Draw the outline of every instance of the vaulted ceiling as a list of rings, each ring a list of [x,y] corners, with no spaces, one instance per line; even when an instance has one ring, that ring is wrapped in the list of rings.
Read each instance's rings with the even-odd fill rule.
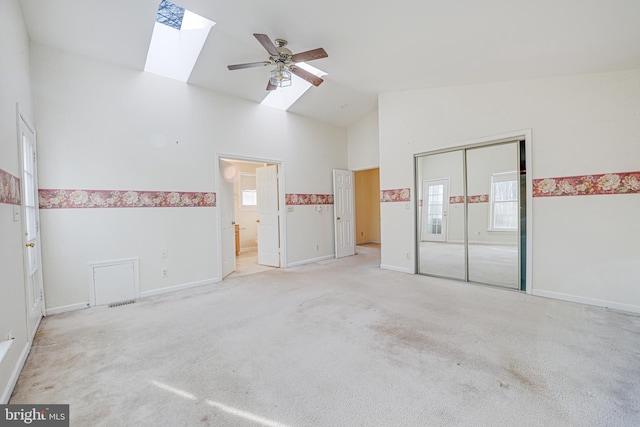
[[[329,56],[309,63],[328,73],[323,84],[310,89],[288,111],[345,127],[376,108],[378,94],[384,92],[535,78],[636,68],[640,68],[640,0],[394,0],[326,0],[319,2],[286,0],[174,0],[176,4],[215,22],[188,83],[257,102],[265,98],[269,67],[229,71],[226,65],[265,60],[269,55],[251,34],[262,33],[289,41],[288,47],[295,53],[323,46]],[[143,70],[160,0],[21,0],[29,36],[33,41],[71,52]]]

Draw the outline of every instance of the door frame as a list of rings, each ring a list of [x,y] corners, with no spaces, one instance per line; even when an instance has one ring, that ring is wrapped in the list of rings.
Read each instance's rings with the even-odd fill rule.
[[[219,153],[215,153],[214,171],[216,195],[216,208],[219,208],[217,196],[220,192],[219,167],[220,159],[260,163],[273,164],[278,165],[278,197],[280,228],[279,232],[280,242],[281,269],[287,266],[286,226],[285,203],[285,162],[279,159],[256,157],[227,153]],[[222,230],[221,217],[218,209],[216,209],[217,235],[218,266],[219,280],[221,281],[223,257],[222,250]]]
[[[229,196],[233,201],[234,197],[234,193],[233,189],[235,182],[235,176],[233,183],[223,184],[222,172],[220,169],[220,163],[232,164],[221,158],[218,161],[218,172],[216,176],[218,181],[218,186],[216,196],[216,203],[218,210],[218,219],[220,224],[219,233],[221,243],[220,252],[221,263],[220,266],[220,275],[222,280],[237,269],[236,260],[236,253],[235,248],[224,248],[224,239],[226,236],[222,221],[223,215],[222,216],[223,207],[217,204],[223,201],[227,198],[222,196],[223,190],[228,184],[231,189]],[[231,255],[233,268],[226,272],[224,268],[225,255]],[[232,234],[235,234],[235,206],[231,206],[232,218],[230,226]],[[228,207],[224,207],[225,210]]]
[[[519,250],[521,254],[524,249],[526,255],[524,264],[525,272],[525,294],[532,294],[533,284],[533,199],[532,134],[532,129],[525,129],[491,136],[483,137],[442,146],[436,146],[431,150],[414,154],[414,180],[414,194],[418,185],[418,164],[417,159],[422,156],[466,149],[475,148],[520,140],[524,140],[524,148],[525,168],[521,165],[520,174],[525,173],[526,189],[525,199],[526,203],[526,246],[522,248],[519,242]],[[418,222],[418,204],[416,203],[413,212],[415,253],[419,254],[420,244]],[[418,255],[414,259],[414,275],[419,272]]]
[[[27,252],[25,248],[26,220],[26,210],[24,209],[25,197],[24,166],[22,134],[22,128],[23,124],[33,135],[34,141],[34,152],[37,167],[37,136],[35,128],[32,124],[31,120],[21,111],[19,104],[16,105],[18,154],[19,166],[21,201],[20,207],[21,213],[21,246],[23,258],[23,272],[25,291],[25,310],[27,318],[27,338],[29,342],[32,342],[42,319],[46,313],[46,309],[44,293],[44,282],[42,270],[42,257],[38,194],[38,172],[36,167],[34,171],[35,207],[35,221],[36,231],[35,242],[37,254],[38,270],[36,278],[40,295],[40,310],[41,314],[33,327],[31,321],[31,312],[32,308],[29,294],[33,291],[27,288],[31,285],[28,272]]]

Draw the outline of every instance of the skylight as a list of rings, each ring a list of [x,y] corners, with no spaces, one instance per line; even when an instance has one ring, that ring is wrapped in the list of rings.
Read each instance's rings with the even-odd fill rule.
[[[187,82],[208,36],[210,30],[216,23],[165,0],[162,0],[159,5],[154,28],[144,70],[159,75],[181,81]]]
[[[182,25],[185,9],[178,6],[166,0],[162,0],[158,8],[156,19],[156,22],[167,25],[176,29],[180,30]]]
[[[292,73],[292,85],[284,88],[279,87],[268,94],[260,104],[265,105],[282,110],[288,110],[312,85],[312,84]],[[319,77],[327,75],[325,72],[303,62],[296,63],[297,66]]]

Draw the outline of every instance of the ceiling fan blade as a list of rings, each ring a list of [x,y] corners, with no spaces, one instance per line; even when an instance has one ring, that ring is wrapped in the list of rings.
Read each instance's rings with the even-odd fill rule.
[[[328,53],[322,48],[312,50],[295,54],[291,57],[294,62],[303,62],[328,57]]]
[[[271,91],[276,89],[277,87],[277,86],[272,84],[270,80],[269,80],[268,84],[266,88],[267,91]]]
[[[268,61],[259,61],[261,62],[257,62],[241,64],[229,65],[228,68],[230,70],[242,69],[249,68],[265,66],[272,64]]]
[[[263,34],[257,34],[253,33],[254,37],[258,40],[271,56],[279,56],[279,53],[275,45],[267,35]]]
[[[290,66],[290,71],[295,74],[299,77],[307,81],[315,86],[319,86],[323,81],[323,79],[301,68],[293,66]]]

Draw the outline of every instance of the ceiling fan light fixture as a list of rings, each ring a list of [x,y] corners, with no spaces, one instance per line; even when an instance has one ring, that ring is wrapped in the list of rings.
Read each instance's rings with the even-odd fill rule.
[[[291,77],[291,73],[283,67],[279,67],[271,71],[270,76],[270,83],[275,86],[280,87],[286,87],[291,86],[292,82]]]

